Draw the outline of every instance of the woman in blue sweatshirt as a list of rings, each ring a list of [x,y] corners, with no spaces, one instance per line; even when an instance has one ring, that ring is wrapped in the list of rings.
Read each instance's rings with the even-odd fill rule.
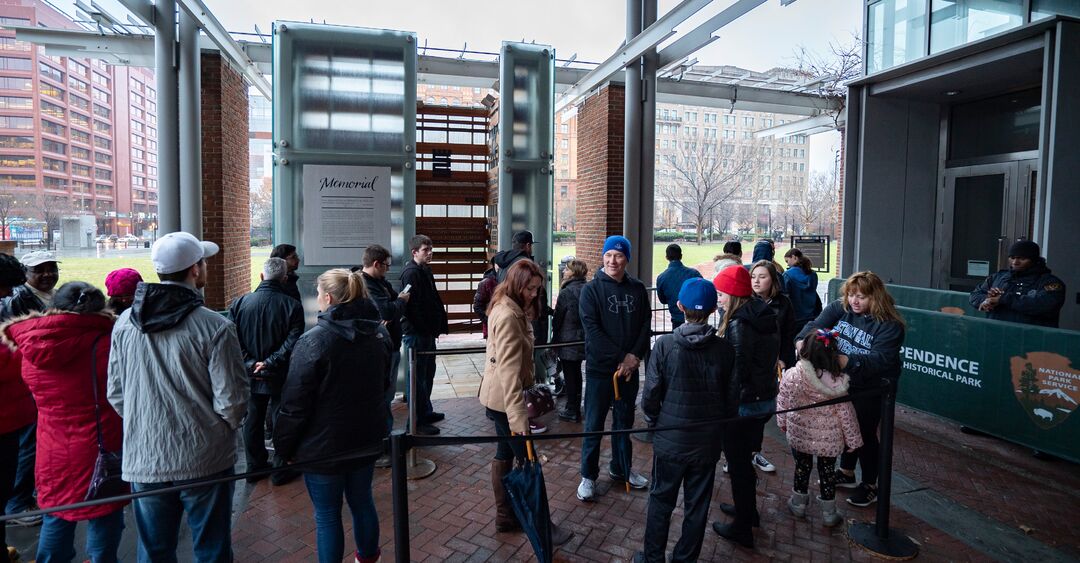
[[[821,302],[817,293],[818,281],[817,273],[813,271],[812,262],[797,248],[791,248],[783,255],[788,267],[783,276],[784,290],[793,305],[796,324],[801,328],[816,317],[822,310]]]
[[[799,341],[808,333],[819,328],[839,331],[838,347],[841,369],[851,377],[849,391],[853,393],[878,387],[884,378],[896,383],[901,372],[900,348],[904,340],[905,326],[892,297],[887,291],[881,279],[874,273],[866,271],[856,273],[849,277],[841,287],[839,299],[829,304],[816,319],[806,325],[798,337]],[[852,400],[865,445],[853,452],[846,452],[841,456],[840,470],[836,475],[836,487],[857,489],[846,501],[855,506],[865,507],[875,503],[878,474],[878,427],[881,417],[881,400],[877,395]],[[862,468],[862,480],[857,485],[854,473],[857,462]]]

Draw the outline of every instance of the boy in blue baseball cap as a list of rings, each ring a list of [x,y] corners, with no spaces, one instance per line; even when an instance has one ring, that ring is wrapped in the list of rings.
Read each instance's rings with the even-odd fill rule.
[[[726,340],[719,338],[708,320],[717,307],[717,293],[711,282],[700,278],[691,278],[684,282],[678,295],[678,307],[685,315],[686,323],[656,341],[648,363],[641,405],[647,419],[655,420],[658,427],[685,425],[735,416],[737,412],[737,396],[728,392],[735,359],[734,347]],[[680,489],[684,488],[684,519],[681,535],[671,555],[672,561],[695,561],[699,557],[706,527],[717,462],[720,456],[722,423],[700,425],[687,430],[659,431],[654,436],[653,485],[650,492],[643,551],[638,554],[637,561],[666,562],[666,548],[671,516],[676,504]]]

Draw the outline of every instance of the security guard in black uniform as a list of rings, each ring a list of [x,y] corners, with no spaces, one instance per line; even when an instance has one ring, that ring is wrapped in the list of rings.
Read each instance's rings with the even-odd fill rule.
[[[1022,240],[1014,243],[1009,250],[1009,269],[1000,271],[988,277],[970,294],[971,305],[986,313],[991,319],[1058,328],[1060,311],[1064,304],[1066,296],[1065,284],[1057,277],[1052,274],[1040,252],[1039,245],[1032,241]]]

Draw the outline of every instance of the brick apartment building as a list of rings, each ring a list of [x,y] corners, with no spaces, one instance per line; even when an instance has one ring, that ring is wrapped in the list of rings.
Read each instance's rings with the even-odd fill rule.
[[[157,214],[157,123],[153,70],[146,68],[108,65],[99,60],[49,56],[43,48],[15,39],[15,31],[0,28],[0,196],[14,204],[7,219],[9,225],[43,227],[47,208],[52,230],[58,229],[59,217],[94,216],[97,234],[143,235],[151,231]],[[5,0],[0,6],[0,26],[8,25],[82,29],[78,24],[44,0]]]

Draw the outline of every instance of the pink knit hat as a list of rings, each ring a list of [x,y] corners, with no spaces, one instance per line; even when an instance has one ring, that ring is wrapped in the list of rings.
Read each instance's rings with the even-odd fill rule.
[[[130,268],[123,268],[110,272],[107,276],[105,282],[108,296],[112,297],[121,296],[134,296],[137,284],[144,281],[138,271]]]

